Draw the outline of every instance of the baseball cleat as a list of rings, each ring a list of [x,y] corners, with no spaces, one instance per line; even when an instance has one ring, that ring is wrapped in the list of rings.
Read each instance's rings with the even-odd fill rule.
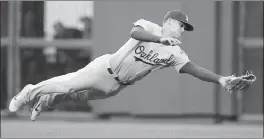
[[[31,110],[31,115],[30,119],[33,121],[35,121],[36,117],[39,116],[42,111],[43,111],[45,104],[46,101],[49,96],[50,95],[44,95],[39,97],[38,97],[35,104],[34,105]]]
[[[22,108],[25,105],[29,102],[28,94],[33,86],[32,84],[29,84],[25,86],[22,90],[22,91],[12,98],[9,105],[9,109],[11,112],[15,112]]]

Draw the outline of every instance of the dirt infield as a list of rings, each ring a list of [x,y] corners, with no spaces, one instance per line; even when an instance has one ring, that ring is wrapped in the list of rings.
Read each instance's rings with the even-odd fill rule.
[[[221,138],[263,138],[263,125],[252,125],[226,124],[222,124],[218,125],[212,124],[194,124],[172,123],[129,122],[107,121],[86,122],[54,121],[39,121],[33,122],[25,120],[1,120],[1,137],[4,138],[66,138],[147,138],[171,138],[198,137],[203,138],[208,137],[212,138],[216,137]]]

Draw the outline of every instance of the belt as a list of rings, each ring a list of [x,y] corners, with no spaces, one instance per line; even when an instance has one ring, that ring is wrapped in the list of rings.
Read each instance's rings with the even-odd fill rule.
[[[118,76],[115,75],[111,68],[107,68],[108,72],[112,75],[114,76],[114,78],[119,84],[124,85],[131,85],[134,83],[129,82],[121,81]]]

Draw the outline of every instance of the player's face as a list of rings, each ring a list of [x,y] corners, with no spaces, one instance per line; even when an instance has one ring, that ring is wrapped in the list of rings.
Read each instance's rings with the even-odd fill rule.
[[[175,38],[179,38],[184,31],[184,29],[185,25],[181,22],[177,20],[169,19],[165,22],[163,29],[164,28],[165,31],[168,37],[169,36]]]

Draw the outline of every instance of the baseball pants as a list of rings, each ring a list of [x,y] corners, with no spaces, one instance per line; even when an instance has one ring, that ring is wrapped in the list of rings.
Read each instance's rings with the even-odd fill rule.
[[[91,62],[86,66],[78,71],[67,74],[60,76],[55,77],[41,82],[35,85],[34,86],[29,93],[29,97],[30,101],[34,100],[37,97],[50,94],[53,98],[54,102],[58,97],[58,101],[63,99],[67,96],[74,97],[74,94],[80,92],[84,94],[82,99],[90,100],[97,99],[101,99],[116,95],[122,89],[126,87],[121,85],[120,85],[107,70],[107,68],[111,68],[109,62],[111,55],[107,54],[97,58]]]

